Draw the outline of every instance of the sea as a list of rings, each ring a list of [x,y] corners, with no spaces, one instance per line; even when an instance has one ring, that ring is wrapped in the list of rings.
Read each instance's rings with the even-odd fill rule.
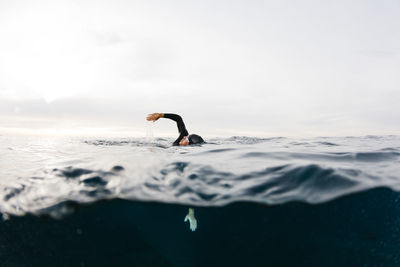
[[[358,136],[295,138],[279,137],[263,138],[240,136],[225,138],[206,138],[205,144],[180,147],[172,146],[173,138],[88,138],[3,135],[0,139],[0,266],[254,266],[400,266],[400,136]],[[194,213],[188,220],[189,210]]]

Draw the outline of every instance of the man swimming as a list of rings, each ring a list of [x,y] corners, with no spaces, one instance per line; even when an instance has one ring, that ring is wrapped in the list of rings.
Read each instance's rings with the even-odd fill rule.
[[[181,145],[182,146],[194,144],[199,144],[204,143],[204,141],[201,136],[194,134],[189,134],[187,130],[183,121],[182,117],[176,114],[166,113],[153,113],[148,115],[146,119],[150,121],[156,122],[159,118],[167,118],[172,120],[176,122],[177,124],[178,130],[180,135],[179,136],[173,143],[174,147],[175,146]]]
[[[146,119],[154,122],[161,118],[167,118],[173,120],[177,123],[178,130],[180,134],[178,138],[174,141],[173,145],[176,146],[180,145],[183,146],[194,144],[198,144],[205,143],[201,136],[194,134],[189,135],[184,123],[182,117],[176,114],[164,113],[153,113],[148,115]],[[184,222],[189,221],[190,225],[190,230],[194,232],[197,228],[197,221],[195,217],[193,208],[189,208],[189,211],[184,220]]]

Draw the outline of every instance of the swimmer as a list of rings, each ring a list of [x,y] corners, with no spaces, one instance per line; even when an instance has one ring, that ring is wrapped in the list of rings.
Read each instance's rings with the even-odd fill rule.
[[[153,113],[148,115],[146,119],[154,122],[161,118],[167,118],[173,120],[177,123],[178,130],[180,135],[173,143],[174,146],[179,146],[177,145],[184,146],[194,144],[198,144],[205,143],[201,136],[194,134],[189,135],[188,131],[187,131],[184,123],[182,117],[176,114],[164,113]],[[197,221],[194,215],[194,209],[190,207],[188,213],[185,218],[183,222],[189,221],[190,225],[190,230],[195,231],[197,227]]]
[[[204,141],[201,136],[194,134],[189,134],[187,130],[183,121],[182,117],[176,114],[164,113],[153,113],[148,115],[146,119],[150,121],[156,122],[159,118],[167,118],[172,120],[176,122],[177,124],[178,130],[180,135],[179,136],[173,143],[174,146],[179,146],[177,145],[183,146],[195,144],[199,144],[204,143]]]

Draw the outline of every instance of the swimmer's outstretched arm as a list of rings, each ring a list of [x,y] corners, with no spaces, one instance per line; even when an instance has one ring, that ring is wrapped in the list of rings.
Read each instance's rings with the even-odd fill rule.
[[[172,120],[176,122],[177,124],[178,130],[180,134],[178,138],[174,141],[173,145],[179,145],[181,140],[186,136],[188,136],[188,131],[187,131],[184,123],[182,117],[176,114],[166,113],[151,113],[153,114],[149,114],[146,119],[149,121],[153,121],[154,122],[158,120],[160,118],[167,118]]]
[[[188,219],[190,224],[190,228],[193,232],[194,231],[197,229],[197,221],[194,215],[194,210],[193,208],[189,208],[189,211],[184,220],[186,222]]]

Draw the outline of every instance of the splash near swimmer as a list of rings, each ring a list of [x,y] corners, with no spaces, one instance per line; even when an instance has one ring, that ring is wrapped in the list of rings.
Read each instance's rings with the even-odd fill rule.
[[[148,142],[153,141],[154,137],[154,126],[152,123],[151,125],[147,125],[146,130],[146,141]]]

